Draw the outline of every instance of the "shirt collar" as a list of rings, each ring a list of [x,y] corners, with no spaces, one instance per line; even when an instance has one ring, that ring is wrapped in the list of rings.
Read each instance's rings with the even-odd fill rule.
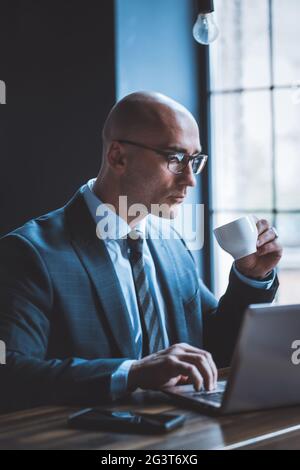
[[[83,196],[90,212],[97,226],[97,236],[107,241],[114,240],[126,237],[132,229],[123,218],[119,216],[110,208],[100,200],[93,191],[93,188],[96,178],[89,180],[82,188]],[[146,217],[140,221],[134,229],[142,233],[143,238],[145,238],[146,230]]]

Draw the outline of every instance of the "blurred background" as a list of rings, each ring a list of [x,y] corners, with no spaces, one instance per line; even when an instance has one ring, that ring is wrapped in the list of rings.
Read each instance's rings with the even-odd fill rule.
[[[300,192],[298,180],[300,169],[300,77],[299,30],[300,4],[299,0],[215,0],[215,17],[220,31],[219,38],[208,47],[195,42],[192,31],[198,12],[198,3],[192,0],[0,0],[0,79],[6,83],[6,105],[0,105],[0,150],[1,172],[0,199],[0,236],[34,217],[63,205],[83,183],[97,174],[101,160],[101,128],[109,110],[116,100],[135,90],[155,90],[167,94],[187,106],[199,122],[203,151],[209,153],[209,165],[200,177],[196,188],[191,191],[187,202],[204,203],[204,247],[194,254],[204,281],[219,296],[225,291],[232,259],[217,246],[212,235],[212,228],[249,213],[269,219],[277,228],[284,246],[284,254],[279,271],[281,283],[277,300],[281,302],[300,302]]]
[[[213,224],[219,225],[246,213],[254,213],[271,221],[277,228],[284,247],[284,254],[280,266],[280,279],[281,285],[278,296],[279,302],[300,302],[300,191],[298,179],[300,172],[300,56],[297,45],[300,40],[298,21],[300,14],[300,1],[294,0],[215,0],[215,13],[221,36],[210,46],[209,74],[210,78],[208,95],[211,105],[212,212]],[[224,291],[227,281],[227,275],[232,262],[231,258],[214,244],[214,258],[215,286],[218,294]]]

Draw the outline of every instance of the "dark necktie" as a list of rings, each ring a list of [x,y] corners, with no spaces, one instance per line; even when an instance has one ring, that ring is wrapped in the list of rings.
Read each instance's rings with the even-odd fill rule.
[[[162,335],[158,315],[154,305],[153,299],[150,293],[149,284],[146,276],[143,257],[143,244],[144,240],[138,232],[136,231],[131,232],[132,238],[128,235],[127,241],[130,252],[129,260],[131,265],[140,315],[143,333],[143,355],[151,354],[160,350],[163,349]]]

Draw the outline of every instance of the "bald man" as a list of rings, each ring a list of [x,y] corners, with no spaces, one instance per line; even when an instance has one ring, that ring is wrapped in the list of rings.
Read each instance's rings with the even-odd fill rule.
[[[251,303],[272,302],[279,283],[274,270],[283,250],[266,220],[257,221],[259,236],[257,253],[241,259],[233,265],[227,290],[219,302],[199,278],[193,258],[183,241],[171,227],[167,237],[162,232],[160,221],[163,217],[168,225],[177,214],[178,206],[184,201],[188,188],[196,185],[195,175],[201,173],[207,158],[201,151],[198,126],[192,115],[180,104],[161,94],[139,92],[127,96],[113,107],[104,125],[102,163],[98,176],[84,185],[64,207],[29,222],[0,240],[0,338],[6,344],[6,365],[0,366],[0,407],[5,410],[47,404],[101,404],[140,389],[159,389],[171,385],[190,383],[198,390],[203,386],[209,390],[215,389],[217,378],[217,366],[229,365],[245,307]]]

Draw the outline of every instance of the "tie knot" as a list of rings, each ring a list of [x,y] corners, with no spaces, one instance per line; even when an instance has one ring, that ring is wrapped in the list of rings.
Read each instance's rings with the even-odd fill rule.
[[[128,246],[130,249],[132,253],[138,254],[142,254],[143,250],[143,240],[142,233],[134,230],[128,234],[127,240]]]

